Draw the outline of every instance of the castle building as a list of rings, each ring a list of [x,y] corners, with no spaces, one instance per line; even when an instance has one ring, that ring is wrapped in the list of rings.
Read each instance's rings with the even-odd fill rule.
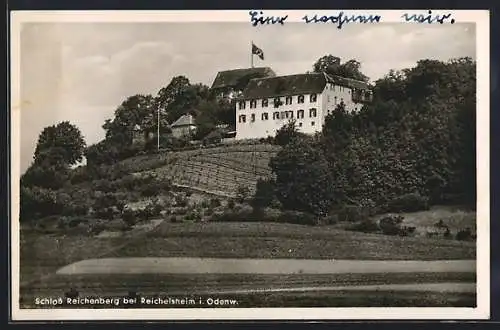
[[[250,80],[241,94],[236,100],[235,104],[236,120],[236,139],[246,139],[265,138],[269,136],[275,136],[277,130],[291,120],[295,120],[299,131],[310,135],[321,130],[327,115],[333,111],[339,104],[344,103],[346,111],[359,111],[364,104],[372,100],[372,94],[367,83],[360,81],[329,75],[325,73],[307,73],[294,75],[259,78]]]

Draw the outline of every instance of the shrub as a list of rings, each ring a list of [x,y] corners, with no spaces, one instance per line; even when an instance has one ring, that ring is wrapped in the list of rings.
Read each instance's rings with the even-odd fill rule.
[[[141,188],[141,192],[142,196],[149,197],[161,195],[171,190],[171,185],[170,181],[166,180],[162,180],[162,181],[149,182]]]
[[[234,209],[235,205],[235,201],[231,199],[230,199],[227,204],[227,208],[230,209]]]
[[[62,213],[66,204],[68,201],[60,198],[56,192],[48,189],[37,187],[33,187],[29,188],[25,187],[21,187],[20,192],[20,217],[21,221],[27,221],[51,215],[56,215]]]
[[[186,207],[188,205],[188,201],[187,198],[177,195],[175,198],[175,206],[180,207]]]
[[[473,236],[472,232],[470,228],[465,228],[465,229],[458,231],[456,235],[456,240],[465,241],[471,241],[474,239]]]
[[[101,180],[96,180],[93,182],[93,186],[96,191],[100,191],[106,193],[110,193],[115,191],[115,187],[113,186],[112,182],[106,179],[99,179]]]
[[[269,180],[265,180],[259,179],[256,185],[256,191],[254,196],[252,200],[252,206],[256,208],[262,208],[271,206],[272,202],[277,200],[275,193],[274,186],[273,182]]]
[[[424,210],[428,210],[429,208],[428,198],[424,197],[417,193],[409,193],[411,194],[406,194],[395,198],[390,201],[387,206],[387,212],[415,212]]]
[[[126,225],[130,227],[136,224],[137,220],[137,215],[135,211],[130,209],[124,209],[122,213],[122,219]]]
[[[401,231],[401,225],[403,221],[404,217],[400,216],[389,216],[382,218],[379,222],[379,226],[383,234],[388,235],[399,235]]]
[[[278,221],[284,223],[300,224],[305,225],[316,225],[317,223],[317,218],[313,215],[309,213],[296,211],[288,211],[288,210],[284,212],[278,217]]]
[[[338,218],[338,222],[362,222],[367,220],[369,216],[369,208],[361,206],[351,205],[345,205],[336,211]]]
[[[106,193],[95,200],[93,207],[95,215],[100,218],[111,220],[123,210],[125,203],[117,198],[116,195],[110,193]]]
[[[398,234],[400,236],[411,236],[415,233],[416,229],[416,227],[412,226],[402,226]]]
[[[210,201],[210,207],[216,208],[217,207],[221,206],[221,202],[219,198],[215,197],[216,198],[211,198]]]
[[[249,198],[250,192],[249,188],[245,186],[239,186],[237,189],[236,198],[239,203],[243,203]]]
[[[347,229],[353,231],[357,231],[365,233],[374,233],[379,231],[380,230],[379,226],[376,222],[371,219],[366,219],[358,223],[353,225],[345,229]]]

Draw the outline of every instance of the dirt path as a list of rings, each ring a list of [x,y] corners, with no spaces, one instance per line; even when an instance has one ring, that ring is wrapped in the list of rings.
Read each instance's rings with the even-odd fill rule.
[[[401,291],[424,292],[435,292],[472,293],[476,292],[476,283],[449,283],[429,283],[407,284],[365,285],[339,286],[323,286],[301,287],[277,288],[264,288],[246,289],[222,290],[207,292],[210,294],[238,294],[261,293],[294,292],[302,292],[337,291]]]
[[[319,260],[297,259],[234,259],[212,258],[104,258],[102,259],[89,259],[71,264],[58,270],[56,274],[199,274],[215,273],[220,274],[331,274],[354,273],[403,273],[426,272],[476,272],[476,260],[400,261],[356,260]]]

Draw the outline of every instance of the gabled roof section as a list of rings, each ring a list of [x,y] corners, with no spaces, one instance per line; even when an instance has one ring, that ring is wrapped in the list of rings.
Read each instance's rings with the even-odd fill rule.
[[[266,98],[269,97],[305,94],[320,93],[324,90],[327,80],[326,74],[320,73],[307,73],[305,74],[300,74],[259,79],[255,79],[251,80],[243,92],[242,99]]]
[[[251,79],[260,78],[275,77],[276,75],[272,69],[268,67],[259,67],[257,68],[253,68],[237,69],[218,72],[218,73],[213,83],[211,88],[214,89],[226,88],[230,87],[236,89],[244,89],[248,83]]]
[[[366,82],[353,79],[349,78],[345,78],[340,76],[326,74],[327,78],[331,81],[335,83],[335,85],[338,85],[346,87],[353,89],[369,90],[370,89],[370,85]]]
[[[170,125],[172,127],[190,126],[194,126],[196,125],[193,116],[189,114],[185,114],[178,118],[175,122]]]

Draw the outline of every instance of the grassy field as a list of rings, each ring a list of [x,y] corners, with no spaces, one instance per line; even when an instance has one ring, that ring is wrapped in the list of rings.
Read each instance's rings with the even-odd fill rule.
[[[170,223],[164,222],[153,231],[132,238],[128,236],[109,238],[99,238],[83,235],[42,234],[34,232],[24,232],[21,236],[21,283],[29,283],[44,274],[53,273],[57,269],[71,263],[89,258],[106,257],[167,257],[171,256],[196,257],[267,258],[287,258],[392,260],[475,259],[475,243],[449,240],[403,237],[396,237],[345,231],[329,226],[315,227],[289,224],[267,223]]]

